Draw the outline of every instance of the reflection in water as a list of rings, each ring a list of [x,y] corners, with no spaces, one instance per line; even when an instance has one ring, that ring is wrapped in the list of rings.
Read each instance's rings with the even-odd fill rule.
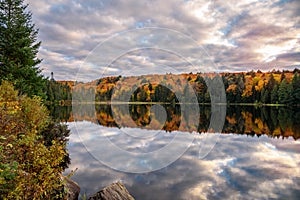
[[[166,121],[162,129],[169,132],[177,130],[181,127],[180,131],[191,132],[197,130],[198,133],[208,132],[211,114],[211,106],[200,106],[200,112],[199,123],[197,127],[191,125],[190,120],[197,116],[192,109],[188,105],[168,104],[161,104],[164,108],[164,110],[158,109],[159,107],[151,105],[129,105],[130,116],[124,109],[127,107],[121,105],[115,106],[115,113],[113,114],[110,105],[96,105],[96,108],[92,105],[85,105],[73,107],[73,110],[76,109],[76,116],[72,116],[71,107],[56,107],[52,108],[52,114],[54,117],[63,121],[71,122],[75,120],[78,121],[88,121],[107,127],[128,127],[128,124],[133,120],[138,127],[142,129],[152,129],[157,123],[157,129],[161,130],[160,123],[166,114]],[[258,108],[251,106],[246,107],[238,106],[227,106],[227,112],[222,133],[245,134],[253,136],[267,135],[271,137],[292,137],[296,140],[300,138],[300,110],[296,108],[294,109],[283,107],[258,107]],[[115,118],[116,115],[122,118],[121,123],[116,123]],[[151,121],[154,126],[147,126]],[[181,110],[185,110],[185,112],[181,114]],[[185,105],[184,109],[180,108]]]
[[[204,134],[198,135],[195,141],[185,154],[172,164],[162,169],[153,172],[140,174],[124,173],[116,171],[104,165],[89,154],[83,144],[88,145],[102,145],[91,142],[94,138],[90,138],[91,132],[97,133],[99,126],[94,123],[83,121],[81,122],[70,122],[69,125],[73,134],[71,134],[68,148],[71,158],[71,164],[66,173],[70,170],[77,168],[79,169],[72,178],[80,184],[82,191],[89,195],[94,193],[101,188],[117,180],[121,180],[136,199],[208,199],[298,199],[300,192],[300,171],[299,167],[300,161],[300,143],[291,138],[283,139],[276,139],[265,136],[257,137],[248,137],[243,135],[221,134],[213,134],[214,137],[218,138],[218,143],[204,159],[198,159],[199,147],[199,142]],[[117,142],[120,147],[129,151],[140,150],[150,150],[160,148],[161,140],[155,141],[150,138],[140,143],[134,140],[126,140],[120,141],[120,136],[124,128],[101,127],[102,136],[108,138],[113,142]],[[126,164],[126,160],[120,157],[113,157],[121,163]],[[139,129],[146,134],[148,130],[144,129]],[[103,152],[108,155],[111,152]],[[189,133],[185,135],[189,138]]]
[[[299,126],[300,111],[282,108],[265,107],[261,108],[249,107],[228,107],[222,135],[218,133],[212,134],[206,133],[209,126],[211,114],[209,106],[200,107],[199,125],[196,130],[203,134],[192,134],[196,138],[191,146],[179,159],[168,166],[159,170],[148,173],[136,174],[116,171],[106,166],[86,149],[98,149],[105,144],[95,142],[95,138],[106,138],[123,150],[134,152],[149,152],[160,149],[171,141],[173,136],[172,132],[177,130],[181,124],[187,133],[196,127],[189,127],[187,123],[193,115],[181,115],[180,105],[170,105],[163,105],[166,111],[152,110],[150,105],[130,105],[130,116],[126,116],[123,105],[117,107],[118,115],[122,116],[123,123],[117,124],[114,118],[110,105],[97,105],[96,107],[88,105],[74,107],[76,117],[72,113],[70,107],[56,107],[53,112],[54,117],[58,118],[62,121],[67,121],[72,132],[68,146],[71,159],[71,164],[66,173],[78,167],[78,170],[72,178],[80,184],[82,193],[89,195],[94,193],[103,187],[117,180],[121,180],[136,199],[263,199],[297,199],[300,195],[300,155]],[[201,141],[206,134],[210,134],[218,142],[205,158],[198,159],[201,146]],[[149,130],[147,124],[166,119],[163,130]],[[138,132],[150,136],[140,139],[121,134],[125,132]],[[124,165],[128,164],[126,160],[119,156],[111,156],[114,160]],[[127,121],[133,119],[138,128],[127,127]],[[190,137],[191,134],[183,133],[184,137]],[[111,151],[102,152],[109,156]],[[247,137],[252,135],[261,137]]]

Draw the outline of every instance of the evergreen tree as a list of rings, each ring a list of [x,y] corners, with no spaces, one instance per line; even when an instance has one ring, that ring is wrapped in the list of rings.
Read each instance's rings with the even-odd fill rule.
[[[144,86],[140,91],[140,97],[139,101],[144,102],[146,102],[148,97],[148,96],[144,88]]]
[[[198,75],[197,76],[197,77],[195,81],[196,82],[202,83],[204,80],[202,76]]]
[[[163,89],[162,85],[159,85],[155,87],[154,92],[154,97],[153,101],[156,102],[163,102],[164,92],[163,94]]]
[[[54,93],[53,90],[54,86],[54,82],[52,81],[48,81],[47,84],[47,95],[48,99],[46,100],[50,101],[54,101],[55,99]]]
[[[273,104],[278,102],[278,84],[275,84],[275,85],[272,90],[271,93],[271,97],[270,95],[271,100],[271,104],[272,102]]]
[[[285,75],[283,70],[281,73],[280,81],[282,82],[285,78]]]
[[[262,101],[265,103],[271,103],[271,94],[273,90],[273,89],[277,83],[277,82],[274,78],[273,74],[271,72],[270,79],[268,81],[267,85],[263,87],[267,88],[265,89],[265,93],[263,97],[262,95]]]
[[[276,81],[272,73],[270,76],[270,80],[269,78],[268,82],[266,86],[269,91],[272,91],[273,88],[277,82]]]
[[[269,96],[270,98],[269,90],[265,89],[265,86],[264,86],[261,91],[261,102],[264,103],[269,103]]]
[[[285,104],[289,103],[290,93],[289,88],[290,90],[289,84],[287,83],[285,78],[284,78],[279,87],[278,92],[278,97],[279,103],[284,104]]]
[[[296,105],[299,105],[300,103],[300,75],[299,77],[298,72],[296,72],[293,77],[292,82],[292,93],[293,101],[292,103]]]
[[[36,66],[42,61],[37,58],[38,49],[41,43],[42,42],[37,42],[37,36],[38,32],[31,20],[32,16],[31,12],[27,11],[27,4],[24,4],[24,0],[1,0],[0,3],[0,82],[3,80],[8,80],[14,83],[14,84],[20,93],[25,93],[30,96],[35,95],[41,96],[45,98],[44,90],[45,88],[45,80],[41,74],[41,70]]]

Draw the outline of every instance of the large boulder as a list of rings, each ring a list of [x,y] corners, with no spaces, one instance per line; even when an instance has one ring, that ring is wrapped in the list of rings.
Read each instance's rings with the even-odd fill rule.
[[[125,186],[122,183],[118,182],[117,183],[113,183],[110,185],[106,187],[90,197],[89,196],[89,200],[134,200],[134,199],[129,193]]]

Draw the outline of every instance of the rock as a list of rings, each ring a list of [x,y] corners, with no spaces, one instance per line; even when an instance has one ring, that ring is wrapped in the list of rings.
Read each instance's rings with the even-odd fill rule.
[[[66,188],[67,194],[67,200],[78,200],[79,195],[80,191],[80,187],[79,186],[76,182],[65,176],[63,177],[64,183],[64,187]]]
[[[113,183],[110,185],[106,187],[90,197],[89,196],[89,200],[134,200],[134,199],[129,193],[125,186],[122,183],[118,182],[117,183]]]

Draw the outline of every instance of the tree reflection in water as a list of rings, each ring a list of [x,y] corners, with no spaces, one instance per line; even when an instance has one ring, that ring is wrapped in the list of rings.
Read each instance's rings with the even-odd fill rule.
[[[300,110],[296,108],[280,107],[273,107],[235,106],[228,106],[226,116],[225,122],[222,133],[243,134],[254,136],[266,135],[272,137],[281,138],[292,137],[296,140],[300,138]],[[107,127],[127,127],[128,121],[133,120],[138,127],[144,129],[150,128],[147,125],[151,122],[160,122],[163,115],[162,110],[156,110],[155,106],[148,104],[131,104],[129,107],[130,116],[126,113],[125,106],[121,105],[116,106],[117,110],[117,115],[122,118],[122,124],[116,124],[110,105],[106,104],[102,105],[79,105],[73,108],[76,109],[76,116],[73,116],[72,112],[72,107],[64,106],[66,107],[60,106],[50,108],[53,117],[64,122],[70,122],[74,121],[74,117],[78,121],[88,121]],[[207,132],[210,123],[211,107],[209,106],[199,106],[200,114],[199,123],[198,127],[190,127],[188,122],[190,118],[193,118],[193,112],[188,105],[170,104],[160,104],[165,110],[167,117],[162,129],[168,132],[177,130],[180,125],[187,132],[192,132],[192,130],[198,130],[199,133]],[[181,116],[181,106],[185,106],[184,110],[189,110]]]

